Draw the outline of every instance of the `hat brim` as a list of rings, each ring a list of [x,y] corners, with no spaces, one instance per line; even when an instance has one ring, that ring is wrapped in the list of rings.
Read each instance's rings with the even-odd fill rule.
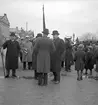
[[[59,33],[57,34],[51,34],[54,36],[55,35],[59,35]]]
[[[11,36],[15,36],[16,38],[16,35],[9,35]]]
[[[50,33],[44,32],[42,31],[43,34],[48,34]]]

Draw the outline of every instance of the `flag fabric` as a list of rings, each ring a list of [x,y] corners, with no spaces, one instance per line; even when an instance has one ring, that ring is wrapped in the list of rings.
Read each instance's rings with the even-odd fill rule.
[[[45,19],[44,7],[44,4],[43,6],[43,32],[46,28]]]

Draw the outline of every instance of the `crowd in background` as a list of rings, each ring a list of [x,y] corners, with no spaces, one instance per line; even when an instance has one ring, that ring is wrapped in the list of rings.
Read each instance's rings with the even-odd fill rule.
[[[56,30],[52,31],[53,39],[48,38],[49,30],[47,29],[41,33],[38,33],[36,37],[31,39],[28,35],[24,38],[16,38],[16,36],[12,32],[11,36],[15,38],[13,39],[19,43],[19,47],[17,43],[16,44],[19,48],[18,47],[19,52],[19,56],[21,61],[23,65],[23,70],[27,70],[26,69],[30,70],[34,70],[34,75],[35,79],[38,79],[38,84],[40,85],[45,84],[43,85],[47,85],[48,79],[48,73],[51,72],[53,73],[55,79],[51,80],[55,83],[60,83],[60,76],[61,68],[65,68],[64,70],[67,72],[71,72],[71,66],[75,64],[75,69],[77,72],[77,80],[82,80],[83,72],[85,69],[85,75],[88,75],[88,71],[89,69],[90,73],[89,75],[92,76],[92,70],[94,69],[94,65],[96,65],[96,78],[98,78],[98,47],[97,42],[90,41],[86,41],[75,43],[77,44],[72,44],[71,38],[66,38],[63,40],[59,38],[59,32]],[[3,48],[9,48],[7,47],[12,45],[12,42],[6,43],[6,41],[3,45]],[[14,71],[14,77],[15,75],[15,70]],[[12,54],[13,52],[11,51],[10,53]],[[15,69],[19,68],[17,67],[13,69]],[[9,73],[6,77],[8,77]],[[12,49],[11,47],[10,51]],[[11,63],[13,62],[11,61],[10,61]],[[10,56],[12,55],[7,55]],[[8,68],[11,69],[13,68]],[[14,48],[16,48],[15,46]],[[7,61],[7,58],[6,59]]]

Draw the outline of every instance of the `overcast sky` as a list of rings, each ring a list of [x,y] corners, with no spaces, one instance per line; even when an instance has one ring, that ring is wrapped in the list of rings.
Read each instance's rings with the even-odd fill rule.
[[[72,35],[74,33],[77,35],[75,36],[79,36],[86,32],[94,32],[98,31],[98,1],[96,0],[58,0],[20,0],[0,0],[0,13],[1,17],[5,12],[7,15],[10,23],[10,27],[14,29],[17,25],[19,28],[22,27],[25,29],[26,29],[26,22],[28,22],[28,29],[34,30],[35,34],[36,34],[42,31],[42,7],[43,3],[45,7],[45,11],[46,25],[50,32],[51,35],[52,30],[56,29],[59,31],[60,35],[62,38],[67,35],[68,36]]]

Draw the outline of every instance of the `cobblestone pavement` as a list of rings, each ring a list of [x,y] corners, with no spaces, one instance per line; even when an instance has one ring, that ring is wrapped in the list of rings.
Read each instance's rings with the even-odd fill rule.
[[[52,78],[53,77],[49,78],[49,82],[48,86],[44,87],[46,86],[42,87],[37,85],[37,81],[33,79],[15,79],[9,78],[11,79],[6,79],[2,78],[3,73],[1,69],[0,70],[0,105],[98,105],[98,81],[92,79],[84,78],[83,81],[77,81],[76,78],[76,73],[74,70],[71,72],[66,75],[68,76],[62,76],[61,79],[61,83],[59,84],[54,84],[50,81]],[[23,71],[19,70],[18,72],[17,70],[17,75],[22,76],[33,76],[33,71]]]

